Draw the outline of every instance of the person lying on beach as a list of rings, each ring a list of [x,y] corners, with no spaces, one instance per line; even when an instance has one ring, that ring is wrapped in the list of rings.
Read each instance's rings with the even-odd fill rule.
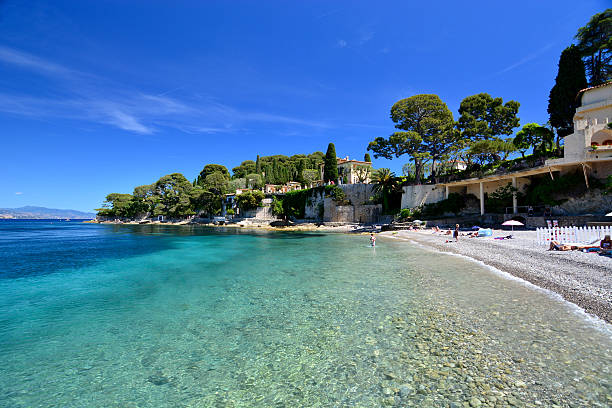
[[[587,250],[593,248],[598,248],[598,247],[591,245],[586,245],[575,243],[570,243],[562,244],[557,241],[552,240],[550,244],[549,250],[565,251],[576,250]]]
[[[604,239],[600,242],[601,254],[610,255],[612,255],[612,240],[610,236],[611,235],[605,235]]]
[[[511,235],[507,235],[509,236],[501,237],[495,237],[494,239],[498,240],[513,239],[513,236]]]
[[[579,248],[576,246],[569,245],[565,244],[562,244],[557,241],[552,240],[550,244],[549,251],[555,250],[558,251],[566,251],[575,250]]]

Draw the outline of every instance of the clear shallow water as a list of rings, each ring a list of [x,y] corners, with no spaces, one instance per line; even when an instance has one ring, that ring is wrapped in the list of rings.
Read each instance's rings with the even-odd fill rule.
[[[161,407],[428,406],[448,406],[476,399],[488,405],[609,406],[611,402],[612,343],[609,326],[593,324],[566,304],[519,283],[502,278],[483,267],[460,258],[435,254],[401,243],[381,239],[376,249],[367,248],[367,236],[267,233],[249,233],[185,227],[111,226],[58,222],[0,221],[0,407]]]

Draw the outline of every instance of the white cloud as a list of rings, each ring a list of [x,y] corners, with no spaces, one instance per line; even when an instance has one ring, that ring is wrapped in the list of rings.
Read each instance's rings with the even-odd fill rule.
[[[543,47],[527,55],[516,62],[497,72],[497,74],[500,74],[508,72],[532,60],[536,58],[555,45],[553,43],[549,43]]]
[[[344,39],[339,39],[336,44],[337,44],[338,47],[343,48],[348,46],[348,45],[347,41],[343,40]]]
[[[23,195],[23,192],[15,192],[15,195]]]
[[[282,115],[271,112],[255,112],[234,108],[208,97],[179,100],[166,95],[184,87],[179,87],[156,95],[128,89],[105,79],[79,72],[32,55],[9,48],[0,45],[0,61],[22,68],[44,73],[58,80],[55,91],[57,97],[41,97],[19,94],[0,93],[0,111],[13,114],[42,118],[62,118],[76,120],[87,120],[94,123],[110,125],[123,130],[140,134],[153,134],[161,127],[170,127],[189,133],[218,133],[234,131],[245,128],[241,124],[245,122],[267,122],[319,128],[330,127],[327,123],[319,121]],[[341,40],[345,47],[346,42]]]

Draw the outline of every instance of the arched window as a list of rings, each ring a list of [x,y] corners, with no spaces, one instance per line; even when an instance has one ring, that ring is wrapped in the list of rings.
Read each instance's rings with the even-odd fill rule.
[[[602,146],[612,146],[612,139],[608,139],[604,141],[603,140]]]

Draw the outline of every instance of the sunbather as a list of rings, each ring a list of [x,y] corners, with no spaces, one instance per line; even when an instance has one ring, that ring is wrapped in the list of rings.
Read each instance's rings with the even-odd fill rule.
[[[559,251],[566,251],[578,249],[578,248],[579,247],[570,245],[562,244],[557,241],[552,240],[554,241],[551,241],[549,249],[550,251],[554,250]]]
[[[611,235],[605,235],[604,239],[600,242],[601,254],[604,255],[612,255],[612,240],[610,236]]]

